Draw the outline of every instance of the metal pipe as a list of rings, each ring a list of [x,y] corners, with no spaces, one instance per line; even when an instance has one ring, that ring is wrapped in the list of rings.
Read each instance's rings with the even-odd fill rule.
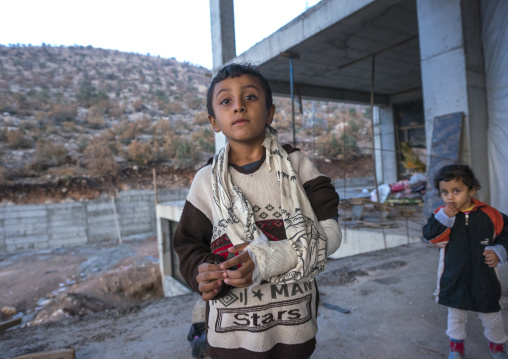
[[[296,128],[295,121],[294,100],[294,91],[293,70],[293,59],[299,59],[299,54],[287,51],[285,52],[281,52],[280,55],[284,57],[289,58],[290,70],[290,88],[291,100],[292,116],[293,138],[293,146],[296,147]]]
[[[290,64],[290,90],[291,98],[292,118],[293,138],[293,146],[296,147],[296,131],[295,122],[294,101],[294,93],[293,72],[293,58],[289,58]]]

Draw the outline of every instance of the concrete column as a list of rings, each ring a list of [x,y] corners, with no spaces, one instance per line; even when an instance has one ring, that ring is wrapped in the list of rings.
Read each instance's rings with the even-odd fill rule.
[[[434,117],[457,112],[464,112],[464,117],[459,156],[459,160],[471,166],[482,184],[482,189],[478,195],[478,199],[489,201],[489,180],[487,142],[487,132],[488,118],[486,97],[485,73],[481,37],[480,0],[417,0],[423,94],[427,142],[427,150],[431,153]],[[429,173],[436,169],[429,168]]]
[[[233,0],[210,0],[211,37],[212,37],[213,72],[215,72],[225,63],[236,56],[235,32],[234,21],[234,7]],[[226,137],[221,133],[215,133],[215,152],[217,152],[226,145]]]
[[[396,149],[394,128],[394,121],[393,110],[391,106],[387,107],[380,107],[374,106],[374,145],[376,149],[375,154],[377,176],[379,184],[388,184],[397,182],[398,178],[397,177]]]
[[[236,56],[234,17],[234,9],[233,0],[210,0],[210,12],[212,45],[213,61],[213,68],[216,70],[229,60]]]

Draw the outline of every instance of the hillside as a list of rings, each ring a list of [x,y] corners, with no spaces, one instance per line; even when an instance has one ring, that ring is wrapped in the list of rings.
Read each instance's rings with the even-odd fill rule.
[[[184,187],[189,185],[195,170],[214,153],[213,136],[207,118],[205,101],[206,91],[211,75],[208,69],[172,59],[79,46],[65,47],[10,45],[0,47],[0,203],[39,203],[47,201],[78,200],[93,198],[104,192],[134,188],[151,188],[153,184],[153,169],[156,169],[158,187]],[[298,147],[311,153],[322,166],[344,158],[344,153],[355,158],[361,158],[365,151],[358,143],[370,148],[368,111],[363,107],[333,103],[303,101],[297,124]],[[291,142],[291,108],[289,98],[275,98],[277,112],[274,123],[281,133],[282,141]],[[371,171],[370,155],[366,157],[365,170]]]

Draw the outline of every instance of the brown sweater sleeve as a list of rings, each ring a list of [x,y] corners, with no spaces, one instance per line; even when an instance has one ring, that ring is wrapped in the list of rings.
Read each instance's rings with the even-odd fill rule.
[[[331,182],[331,178],[324,176],[320,176],[310,180],[303,184],[306,193],[318,220],[321,221],[338,217],[339,196]]]
[[[198,284],[196,280],[198,273],[198,266],[203,263],[220,263],[225,260],[218,255],[211,253],[210,242],[212,235],[213,228],[212,224],[208,218],[190,202],[186,201],[181,217],[173,237],[173,246],[178,255],[180,264],[180,270],[181,274],[187,283],[194,291],[199,293]]]
[[[310,158],[302,153],[299,149],[287,144],[282,147],[286,152],[291,155],[292,161],[303,183],[303,186],[312,207],[319,222],[329,219],[338,219],[338,214],[339,196],[329,177],[320,173]]]

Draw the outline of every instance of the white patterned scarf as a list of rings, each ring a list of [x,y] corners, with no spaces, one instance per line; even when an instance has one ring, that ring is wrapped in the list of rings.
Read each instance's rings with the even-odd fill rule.
[[[262,145],[266,151],[266,163],[268,171],[275,170],[280,186],[281,206],[286,234],[298,258],[298,265],[288,272],[283,274],[271,277],[269,282],[276,283],[289,283],[312,280],[317,274],[326,268],[327,240],[311,206],[299,177],[293,168],[288,154],[279,143],[276,130],[270,126],[266,126],[265,140]],[[225,230],[231,242],[235,245],[252,241],[262,236],[262,231],[256,226],[254,212],[251,205],[240,189],[233,181],[228,168],[228,162],[229,142],[214,158],[212,165],[212,181],[213,199],[221,220],[227,224]]]

